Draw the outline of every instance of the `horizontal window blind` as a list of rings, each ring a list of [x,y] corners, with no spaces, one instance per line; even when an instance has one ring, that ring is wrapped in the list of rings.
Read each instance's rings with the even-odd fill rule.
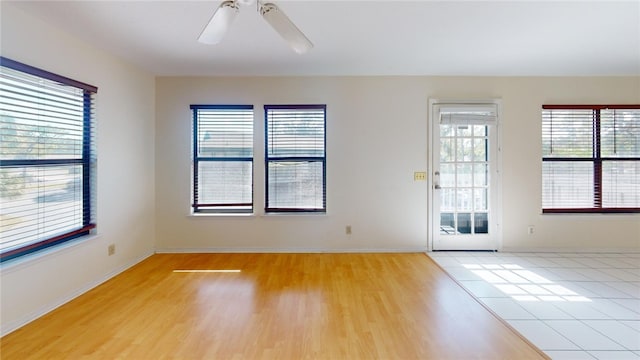
[[[265,211],[270,212],[285,212],[289,211],[326,212],[326,156],[325,151],[326,105],[265,105],[265,138],[266,184],[266,202]]]
[[[193,117],[193,146],[194,150],[193,177],[193,212],[251,212],[253,208],[253,105],[192,105]]]
[[[542,202],[543,212],[640,212],[640,105],[544,105],[542,112],[542,186]]]
[[[458,104],[454,106],[442,105],[437,105],[437,109],[440,119],[440,124],[465,125],[489,125],[497,123],[497,109],[495,105],[477,105],[479,104],[470,105]]]
[[[629,109],[604,109],[600,111],[602,156],[619,158],[622,157],[638,157],[640,153],[640,109],[633,110]]]
[[[3,262],[89,233],[95,226],[95,138],[93,115],[93,98],[96,88],[7,59],[2,57],[0,72],[0,187],[0,252]]]
[[[593,110],[544,110],[542,117],[542,131],[543,157],[562,158],[566,157],[591,159],[593,157],[594,145],[593,139],[594,133],[593,114]]]

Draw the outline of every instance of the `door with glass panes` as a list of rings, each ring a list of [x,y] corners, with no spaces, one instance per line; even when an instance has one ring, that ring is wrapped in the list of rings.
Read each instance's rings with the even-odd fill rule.
[[[498,103],[441,103],[434,100],[430,102],[432,137],[432,202],[431,237],[433,250],[496,250],[498,246],[498,213],[496,209],[498,194],[498,163],[497,159]]]

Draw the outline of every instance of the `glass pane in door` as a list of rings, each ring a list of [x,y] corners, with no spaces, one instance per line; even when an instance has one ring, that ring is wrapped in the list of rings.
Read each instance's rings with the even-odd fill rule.
[[[460,235],[489,234],[489,195],[490,173],[488,128],[483,125],[448,125],[440,125],[440,170],[439,174],[440,184],[440,235]]]

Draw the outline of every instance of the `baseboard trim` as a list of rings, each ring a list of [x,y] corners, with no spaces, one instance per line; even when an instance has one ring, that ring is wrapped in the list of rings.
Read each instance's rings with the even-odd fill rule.
[[[500,252],[507,253],[578,253],[640,253],[640,248],[578,248],[556,247],[503,247]]]
[[[144,260],[153,254],[153,252],[148,252],[143,255],[117,268],[101,277],[82,286],[53,302],[44,306],[37,310],[19,319],[1,325],[0,332],[0,336],[4,336],[18,329],[39,318],[74,299],[105,282]]]
[[[423,253],[427,251],[427,247],[405,248],[359,248],[337,249],[313,248],[229,248],[223,247],[221,248],[157,248],[156,253],[160,254],[183,253]]]

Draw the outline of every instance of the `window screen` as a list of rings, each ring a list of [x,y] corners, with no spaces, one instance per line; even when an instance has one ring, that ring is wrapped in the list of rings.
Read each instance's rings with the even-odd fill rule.
[[[192,206],[194,212],[253,212],[253,105],[192,105],[193,119],[193,200]]]
[[[5,58],[0,58],[0,254],[2,262],[88,234],[95,226],[95,170],[96,160],[94,143],[93,98],[97,88]]]
[[[543,184],[542,199],[543,212],[640,212],[640,105],[544,105],[542,112],[542,180]]]
[[[265,150],[266,172],[266,212],[326,212],[326,158],[325,153],[326,105],[265,105]]]

